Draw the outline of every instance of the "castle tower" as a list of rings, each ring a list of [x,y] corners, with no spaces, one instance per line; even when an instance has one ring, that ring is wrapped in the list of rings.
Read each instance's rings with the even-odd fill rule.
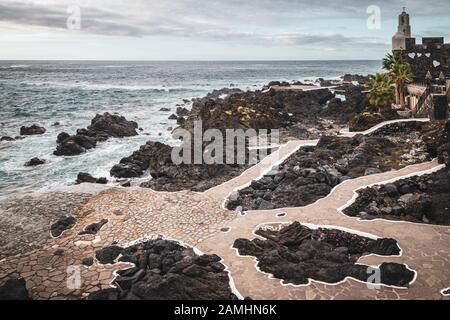
[[[406,47],[406,39],[411,37],[411,33],[410,18],[409,14],[406,12],[406,8],[404,7],[402,12],[399,16],[398,26],[398,30],[396,34],[393,36],[392,41],[392,50],[404,50]]]

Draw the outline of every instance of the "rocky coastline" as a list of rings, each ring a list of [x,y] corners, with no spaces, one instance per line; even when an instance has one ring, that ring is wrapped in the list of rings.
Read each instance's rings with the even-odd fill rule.
[[[249,186],[231,193],[225,204],[229,211],[267,210],[307,206],[329,195],[332,189],[347,180],[397,170],[437,158],[446,168],[432,174],[400,180],[394,183],[359,190],[356,202],[344,210],[345,215],[366,220],[381,219],[450,226],[449,207],[450,174],[448,168],[450,161],[450,122],[404,122],[387,125],[368,135],[357,134],[351,137],[339,135],[341,129],[350,125],[350,131],[364,131],[383,121],[396,119],[400,117],[394,110],[377,113],[367,100],[364,77],[346,75],[343,83],[323,80],[309,86],[313,90],[273,90],[273,86],[284,88],[306,84],[274,82],[262,90],[244,92],[238,89],[217,90],[200,99],[194,99],[191,111],[180,105],[172,118],[183,129],[193,133],[195,121],[202,121],[203,129],[281,129],[281,143],[293,140],[318,140],[317,145],[305,146],[294,152],[282,163],[260,179],[251,181]],[[89,292],[84,298],[91,300],[204,300],[237,300],[230,286],[230,278],[221,257],[213,254],[201,255],[177,242],[160,238],[126,247],[119,246],[117,240],[78,261],[86,269],[129,262],[132,267],[117,272],[113,282],[114,287]],[[256,258],[258,269],[288,284],[305,285],[312,280],[335,285],[349,278],[367,282],[368,265],[357,263],[361,258],[372,254],[385,257],[398,256],[401,250],[395,239],[387,238],[374,239],[331,228],[309,228],[299,222],[294,222],[277,231],[262,228],[256,231],[257,239],[235,238],[233,246],[240,255]],[[80,172],[74,182],[78,184],[106,185],[113,182],[127,188],[135,178],[140,179],[140,187],[171,193],[187,190],[201,193],[235,178],[264,158],[250,159],[249,150],[250,142],[246,141],[246,164],[173,164],[172,159],[173,146],[155,141],[149,141],[109,169],[112,179],[93,176],[87,172]],[[0,203],[0,260],[28,253],[65,238],[65,231],[76,228],[81,210],[97,193],[55,192],[34,197],[8,198]],[[63,132],[58,136],[56,156],[71,156],[82,154],[108,139],[138,135],[138,124],[121,116],[106,113],[95,117],[87,128],[78,130],[74,136]],[[383,285],[407,288],[414,280],[415,272],[403,264],[385,262],[373,269],[380,272]],[[0,279],[0,299],[28,299],[32,297],[23,278]],[[109,228],[111,218],[105,215],[86,224],[77,234],[97,241],[97,235]],[[33,157],[25,166],[45,165],[46,160]],[[130,215],[116,208],[112,211],[126,223]],[[27,132],[31,135],[45,134],[37,125]],[[206,222],[188,220],[182,223],[202,225]],[[55,248],[53,256],[61,256],[64,250]],[[227,233],[231,229],[224,225],[219,232]],[[6,136],[2,143],[15,143]],[[117,188],[125,194],[135,191]],[[208,148],[204,143],[202,152]]]
[[[60,133],[57,138],[57,147],[53,154],[57,156],[72,156],[81,154],[96,147],[97,143],[104,141],[112,137],[120,138],[134,136],[138,135],[138,124],[133,121],[128,121],[125,117],[114,114],[114,115],[107,113],[101,115],[97,115],[92,119],[91,124],[85,129],[78,129],[75,135],[71,135],[65,132]]]
[[[343,84],[339,88],[346,99],[336,98],[336,94],[328,87],[320,87],[312,86],[315,90],[305,91],[279,91],[270,89],[275,83],[267,85],[267,90],[245,91],[226,88],[214,91],[203,98],[194,100],[190,111],[183,107],[178,107],[177,114],[172,118],[177,120],[179,127],[193,133],[195,122],[201,121],[203,132],[209,129],[225,130],[230,129],[279,129],[282,143],[292,139],[301,139],[305,140],[318,139],[325,134],[336,135],[347,123],[353,117],[360,114],[369,108],[364,86],[349,84]],[[124,158],[109,172],[123,184],[128,185],[127,180],[148,174],[153,178],[147,182],[141,183],[141,187],[147,187],[159,191],[177,191],[184,190],[203,191],[218,185],[239,175],[248,168],[249,164],[243,165],[173,165],[171,158],[172,147],[162,143],[150,141],[129,156]]]

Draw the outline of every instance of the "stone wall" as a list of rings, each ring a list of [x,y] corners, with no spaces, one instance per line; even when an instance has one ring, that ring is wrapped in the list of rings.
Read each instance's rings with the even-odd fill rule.
[[[428,71],[432,74],[433,78],[438,78],[441,71],[443,72],[446,77],[450,77],[450,44],[444,44],[444,37],[430,38],[422,38],[422,44],[416,44],[416,38],[410,38],[406,39],[406,49],[404,53],[405,60],[411,65],[412,72],[415,77],[415,81],[420,82],[425,82],[425,77]]]
[[[440,95],[433,95],[433,107],[430,115],[432,120],[444,120],[448,119],[448,103],[447,96],[444,94]]]

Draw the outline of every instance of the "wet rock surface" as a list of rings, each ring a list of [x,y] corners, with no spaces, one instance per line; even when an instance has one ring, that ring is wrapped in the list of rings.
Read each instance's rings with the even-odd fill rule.
[[[143,175],[147,172],[151,175],[152,179],[141,184],[141,187],[150,188],[159,191],[168,191],[170,192],[184,190],[203,191],[227,181],[239,175],[249,167],[249,160],[242,164],[231,165],[227,164],[187,164],[183,163],[178,165],[173,163],[172,158],[172,147],[158,142],[152,142],[148,142],[130,156],[122,159],[119,164],[115,165],[110,171],[111,175],[117,178],[130,178],[139,177]],[[191,163],[194,163],[193,158]]]
[[[236,299],[230,288],[228,275],[225,270],[225,266],[220,263],[221,258],[215,255],[207,255],[199,256],[190,248],[186,248],[173,241],[159,240],[153,240],[126,248],[115,246],[105,248],[97,252],[96,257],[102,263],[112,263],[119,257],[118,261],[131,263],[135,266],[119,272],[113,283],[117,287],[96,292],[89,296],[88,300],[227,300]]]
[[[406,165],[421,162],[429,158],[425,150],[410,157],[410,153],[416,144],[406,138],[392,141],[383,135],[368,136],[358,135],[352,138],[341,137],[323,136],[316,147],[304,147],[295,153],[279,166],[273,175],[268,175],[259,180],[252,182],[250,186],[240,191],[237,199],[229,199],[227,205],[228,209],[234,210],[241,205],[244,210],[268,209],[288,207],[300,207],[311,204],[329,194],[334,187],[346,180],[366,175],[379,173],[399,168]],[[408,155],[407,159],[402,159],[402,155]]]
[[[60,156],[72,156],[81,154],[87,151],[87,150],[95,148],[98,142],[105,141],[112,137],[118,138],[129,137],[138,135],[137,131],[138,125],[135,121],[128,121],[125,117],[114,114],[105,113],[102,115],[97,114],[86,129],[78,129],[76,135],[70,135],[64,132],[58,135],[57,140],[57,148],[53,155]]]
[[[51,233],[53,237],[59,237],[63,232],[72,228],[76,223],[76,218],[72,216],[66,216],[60,218],[54,223],[51,226]]]
[[[149,168],[154,167],[158,164],[164,165],[165,164],[171,162],[171,155],[172,149],[170,146],[157,142],[149,141],[138,150],[134,152],[131,156],[121,159],[120,163],[114,166],[113,167],[110,172],[111,176],[118,178],[133,178],[142,176]]]
[[[190,112],[187,108],[183,107],[182,108],[181,106],[176,109],[176,114],[181,117],[188,116]]]
[[[107,178],[104,177],[96,178],[91,175],[87,173],[79,173],[76,180],[76,184],[87,183],[105,184],[109,183],[108,182]]]
[[[0,142],[8,142],[15,141],[16,139],[12,137],[8,136],[3,136],[0,138]]]
[[[89,234],[90,235],[94,235],[98,233],[102,227],[108,223],[108,219],[102,219],[100,222],[91,224],[86,227],[85,228],[82,232],[79,233],[79,235],[85,235]]]
[[[24,136],[29,135],[41,135],[45,133],[46,131],[46,129],[37,125],[33,125],[29,127],[23,126],[20,129],[20,135]]]
[[[32,167],[42,165],[46,163],[46,160],[35,157],[25,163],[24,166],[28,167]]]
[[[4,284],[0,285],[0,300],[32,300],[28,292],[26,287],[26,283],[24,279],[20,278],[21,279],[11,279],[7,280]]]
[[[75,135],[71,136],[67,133],[63,132],[63,133],[59,134],[57,138],[57,148],[54,152],[54,155],[59,156],[73,156],[81,154],[87,151],[96,147],[97,142],[94,138],[81,135]]]
[[[43,195],[13,196],[5,198],[0,201],[0,259],[17,254],[22,254],[41,247],[51,240],[50,226],[63,216],[77,216],[80,210],[88,201],[93,194],[81,193],[51,192]]]
[[[440,225],[450,225],[450,170],[446,168],[437,172],[427,175],[413,177],[397,181],[393,183],[366,188],[358,191],[358,197],[352,205],[344,210],[344,213],[353,217],[358,217],[365,220],[371,220],[380,218],[391,220]]]
[[[251,241],[246,239],[237,239],[233,246],[242,256],[252,256],[257,258],[257,265],[260,270],[270,274],[286,283],[297,285],[306,284],[311,279],[328,283],[337,283],[348,277],[367,282],[369,278],[377,269],[380,273],[380,279],[382,284],[405,287],[414,280],[414,273],[403,265],[392,263],[384,263],[378,268],[357,264],[359,257],[370,254],[375,254],[385,256],[399,255],[400,249],[394,239],[372,239],[338,230],[321,228],[314,230],[295,222],[278,230],[262,229],[257,230],[256,234],[264,238],[264,240],[257,238]]]

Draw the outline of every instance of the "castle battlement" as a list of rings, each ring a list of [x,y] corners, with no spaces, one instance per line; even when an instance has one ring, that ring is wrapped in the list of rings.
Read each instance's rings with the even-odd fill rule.
[[[424,50],[429,49],[442,49],[450,46],[450,42],[449,44],[445,44],[444,41],[444,37],[423,37],[422,39],[422,43],[416,43],[416,38],[406,38],[405,41],[405,50],[424,49]]]
[[[445,43],[444,37],[423,37],[420,44],[417,39],[411,36],[410,15],[404,10],[399,16],[399,23],[398,30],[392,40],[392,47],[393,51],[401,51],[404,55],[405,60],[411,65],[411,70],[416,81],[423,82],[429,71],[433,78],[438,78],[443,73],[446,78],[450,78],[450,43]]]
[[[405,61],[410,65],[411,72],[414,77],[414,82],[407,85],[407,104],[413,115],[425,116],[427,114],[433,119],[448,119],[448,99],[450,84],[450,43],[445,43],[444,37],[423,37],[420,44],[411,34],[410,15],[404,10],[399,16],[399,23],[398,30],[392,38],[392,50],[395,52],[401,52]],[[428,78],[431,74],[432,79]]]

